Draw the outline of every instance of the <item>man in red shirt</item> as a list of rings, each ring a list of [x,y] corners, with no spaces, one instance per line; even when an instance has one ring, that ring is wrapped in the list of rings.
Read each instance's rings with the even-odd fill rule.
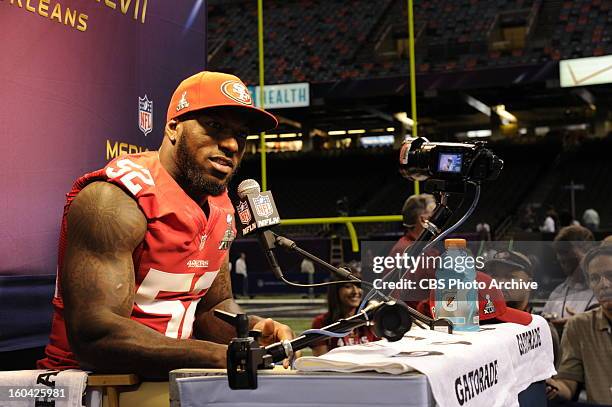
[[[164,377],[172,369],[194,367],[225,367],[227,344],[235,334],[235,329],[213,316],[214,308],[237,313],[242,309],[233,301],[228,264],[229,247],[236,235],[234,211],[227,195],[227,184],[237,168],[244,153],[247,135],[276,127],[276,117],[255,107],[246,86],[235,76],[212,72],[201,72],[184,80],[175,91],[169,106],[163,141],[159,151],[123,156],[112,161],[104,168],[86,175],[77,180],[67,198],[61,230],[53,323],[46,358],[38,362],[40,368],[65,369],[74,368],[113,373],[128,372],[147,377]],[[262,330],[262,345],[294,337],[290,328],[273,320],[250,316],[250,328]]]
[[[402,208],[402,222],[404,229],[404,234],[395,244],[391,250],[389,256],[394,256],[397,254],[403,254],[416,240],[424,229],[424,224],[431,216],[435,210],[436,204],[434,196],[429,194],[411,195],[405,202]],[[417,308],[419,302],[428,298],[428,291],[421,289],[417,287],[416,289],[399,291],[392,292],[392,296],[402,298],[410,307]],[[402,277],[417,282],[425,278],[433,278],[435,270],[431,270],[426,268],[418,268],[412,273],[408,272]],[[434,256],[439,254],[438,250],[430,249],[425,254],[429,256]],[[398,281],[401,275],[397,275],[397,277]]]
[[[436,203],[433,195],[427,194],[411,195],[405,202],[402,208],[402,222],[404,229],[404,234],[393,247],[391,253],[401,253],[415,241],[423,230],[425,221],[429,220],[436,206]]]

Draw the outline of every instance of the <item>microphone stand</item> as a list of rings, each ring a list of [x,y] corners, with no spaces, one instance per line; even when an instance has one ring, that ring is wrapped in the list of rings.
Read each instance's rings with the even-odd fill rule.
[[[334,266],[320,258],[301,248],[292,240],[278,234],[274,234],[276,247],[277,246],[281,247],[288,251],[292,251],[297,253],[304,258],[306,258],[320,265],[335,274],[343,280],[352,280],[363,284],[372,287],[372,286],[369,282],[363,281],[353,275],[349,270]],[[384,299],[388,300],[389,298]]]
[[[394,301],[393,299],[377,289],[369,282],[362,280],[351,274],[349,270],[342,268],[336,267],[301,248],[293,241],[285,237],[275,234],[276,237],[275,244],[287,250],[295,252],[304,257],[309,259],[334,273],[344,280],[351,280],[366,286],[372,290],[385,302]],[[404,306],[411,317],[423,323],[432,330],[440,330],[444,332],[452,333],[452,322],[445,319],[433,319],[421,313],[413,308],[401,303]]]

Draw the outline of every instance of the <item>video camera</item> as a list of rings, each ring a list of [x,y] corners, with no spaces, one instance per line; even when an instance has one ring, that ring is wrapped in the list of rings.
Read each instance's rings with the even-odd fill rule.
[[[403,144],[400,151],[400,173],[406,178],[417,181],[432,179],[454,181],[474,181],[493,180],[498,177],[503,166],[503,161],[490,150],[486,148],[484,142],[467,143],[431,142],[423,137],[407,139]]]

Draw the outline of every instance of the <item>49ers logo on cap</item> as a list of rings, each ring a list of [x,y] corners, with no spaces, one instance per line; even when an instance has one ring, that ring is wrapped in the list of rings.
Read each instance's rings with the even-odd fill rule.
[[[252,100],[249,92],[245,85],[238,81],[234,80],[230,80],[225,82],[221,86],[221,90],[224,95],[233,100],[239,103],[247,105],[252,105]]]

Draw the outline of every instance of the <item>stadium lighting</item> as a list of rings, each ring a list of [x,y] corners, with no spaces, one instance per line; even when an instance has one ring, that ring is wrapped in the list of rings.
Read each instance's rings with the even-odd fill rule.
[[[586,130],[588,127],[586,123],[583,123],[579,124],[575,124],[564,126],[565,129],[570,130]]]
[[[517,123],[517,117],[512,114],[505,109],[505,105],[497,105],[492,107],[493,111],[495,111],[502,120],[503,125],[504,124],[513,123]],[[504,119],[506,122],[504,123]]]
[[[464,99],[465,99],[466,103],[475,109],[489,117],[491,116],[491,108],[484,103],[477,99],[469,95],[465,95]]]
[[[265,134],[265,139],[273,139],[278,137],[278,134]],[[247,140],[258,140],[260,137],[260,135],[249,135],[248,137],[247,135]]]
[[[331,136],[340,135],[345,135],[346,133],[346,131],[344,130],[331,130],[333,131],[328,131],[327,134]]]
[[[362,134],[366,133],[366,130],[364,129],[355,129],[353,130],[348,130],[347,134]]]
[[[395,130],[395,128],[393,127],[390,127],[386,128],[386,131],[389,132],[394,132]]]
[[[403,124],[403,125],[407,127],[411,127],[414,125],[414,121],[412,119],[408,117],[406,112],[399,112],[394,114],[394,118]]]
[[[467,135],[468,138],[474,138],[489,137],[492,135],[492,131],[487,129],[483,129],[485,130],[475,130],[467,131],[466,135]]]
[[[296,133],[283,133],[285,134],[280,134],[280,138],[293,138],[298,136],[298,134]]]

